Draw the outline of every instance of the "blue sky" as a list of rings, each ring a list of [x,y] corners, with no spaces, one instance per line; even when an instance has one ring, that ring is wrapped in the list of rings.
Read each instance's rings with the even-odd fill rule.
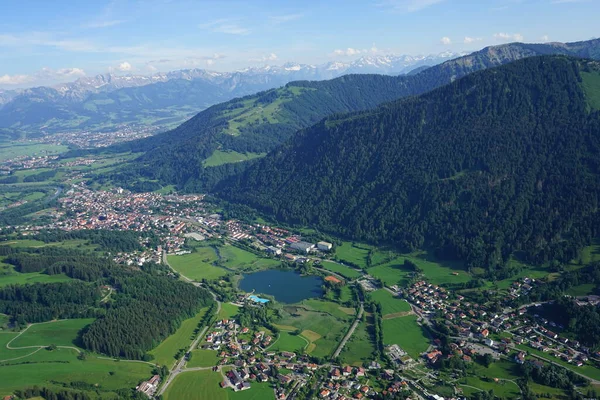
[[[281,64],[288,61],[313,64],[336,60],[351,60],[368,54],[428,54],[446,51],[472,51],[488,45],[517,41],[536,42],[585,40],[599,36],[600,0],[376,0],[284,1],[252,0],[248,1],[160,0],[95,0],[91,1],[45,0],[4,1],[0,26],[0,88],[30,86],[72,80],[82,76],[108,72],[149,74],[154,72],[196,67],[223,71],[267,64]]]

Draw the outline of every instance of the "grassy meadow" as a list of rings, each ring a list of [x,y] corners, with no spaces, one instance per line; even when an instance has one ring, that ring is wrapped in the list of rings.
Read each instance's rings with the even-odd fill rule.
[[[205,279],[209,280],[216,279],[226,275],[228,272],[223,269],[213,265],[213,263],[218,259],[213,247],[198,247],[195,252],[190,254],[178,255],[169,255],[168,258],[169,265],[178,272],[188,278],[198,281]]]

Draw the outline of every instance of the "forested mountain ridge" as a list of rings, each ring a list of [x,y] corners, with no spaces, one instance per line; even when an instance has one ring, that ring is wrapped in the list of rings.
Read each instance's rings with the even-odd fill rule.
[[[328,231],[363,240],[392,243],[407,250],[430,246],[444,256],[465,259],[469,267],[486,267],[491,278],[505,276],[508,259],[518,251],[531,262],[542,262],[548,259],[573,259],[579,248],[597,234],[600,185],[600,116],[590,100],[597,94],[590,78],[600,78],[597,62],[557,57],[533,57],[490,70],[478,72],[427,94],[383,105],[375,110],[332,117],[298,133],[284,145],[237,176],[222,184],[217,193],[228,200],[249,205],[284,221],[314,225]]]
[[[272,150],[289,138],[295,131],[305,128],[332,114],[365,110],[391,100],[424,93],[444,85],[475,71],[508,63],[522,58],[544,54],[565,54],[579,56],[600,57],[600,39],[567,44],[528,44],[516,43],[486,48],[467,56],[451,60],[413,75],[396,77],[369,75],[349,75],[328,81],[302,81],[289,83],[285,87],[268,91],[214,106],[204,111],[174,130],[114,148],[118,150],[142,151],[147,153],[123,171],[110,177],[123,185],[129,186],[139,178],[156,180],[162,184],[174,184],[189,191],[205,191],[222,178],[243,169],[246,163],[232,163],[216,166],[205,161],[217,152],[233,152],[258,156]]]

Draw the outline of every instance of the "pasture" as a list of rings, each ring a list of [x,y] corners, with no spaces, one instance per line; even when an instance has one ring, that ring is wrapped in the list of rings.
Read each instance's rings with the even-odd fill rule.
[[[327,357],[331,355],[345,334],[353,317],[343,311],[338,304],[324,301],[314,300],[307,300],[297,305],[283,307],[281,311],[282,318],[278,322],[277,326],[302,330],[302,336],[306,338],[311,342],[306,351],[313,356],[322,357]]]
[[[273,259],[260,257],[255,254],[232,245],[227,245],[219,247],[220,257],[221,255],[220,263],[227,268],[237,271],[242,272],[254,271],[276,267],[280,264],[278,261]]]
[[[278,336],[277,340],[267,349],[273,351],[284,351],[295,352],[300,355],[309,344],[309,340],[305,339],[299,335],[294,335],[289,332],[281,331]]]
[[[195,330],[209,308],[203,308],[200,312],[193,317],[182,322],[182,323],[178,330],[167,338],[149,353],[154,356],[154,362],[160,365],[164,365],[171,367],[176,361],[175,356],[179,349],[184,348],[187,350],[195,337]]]
[[[227,151],[215,150],[210,157],[203,161],[203,165],[206,167],[212,167],[227,164],[251,160],[257,158],[262,157],[267,153],[241,153],[234,151]]]
[[[211,350],[196,349],[191,351],[191,358],[186,365],[188,368],[205,367],[212,367],[218,364],[219,359],[217,351]]]
[[[360,367],[365,361],[372,361],[374,360],[373,356],[375,349],[369,329],[372,329],[372,318],[367,318],[367,322],[360,322],[350,340],[346,344],[340,355],[342,363]]]
[[[48,346],[52,344],[59,346],[67,346],[76,347],[75,340],[82,329],[92,323],[94,319],[75,319],[63,320],[52,322],[33,324],[11,343],[11,347],[44,346]]]
[[[240,308],[237,306],[230,303],[222,303],[221,308],[221,309],[218,315],[218,319],[228,319],[233,317],[238,314]]]
[[[429,347],[430,340],[424,331],[422,327],[417,324],[417,318],[413,315],[391,319],[386,319],[382,321],[384,341],[385,345],[397,344],[407,352],[412,357],[416,359]]]
[[[335,255],[337,259],[351,263],[361,268],[367,268],[367,260],[370,249],[365,245],[357,244],[349,242],[343,242],[342,245],[335,248]]]
[[[169,255],[168,258],[169,265],[178,272],[189,279],[200,281],[203,279],[210,280],[217,279],[228,274],[224,269],[215,266],[211,264],[217,260],[217,255],[212,247],[198,247],[194,253],[182,255]]]
[[[216,400],[228,400],[228,391],[231,389],[224,389],[219,386],[223,378],[220,372],[204,371],[191,371],[178,374],[162,397],[166,400],[203,400],[207,399]]]
[[[148,379],[151,375],[152,368],[149,364],[101,359],[94,356],[88,356],[86,360],[79,360],[77,350],[60,348],[53,351],[42,349],[22,359],[0,364],[2,379],[0,379],[0,396],[10,395],[14,390],[35,385],[58,389],[63,387],[56,382],[68,384],[72,382],[82,382],[92,385],[96,385],[98,391],[105,395],[116,396],[113,392],[119,389],[129,389],[135,387],[141,380]],[[16,353],[21,351],[12,350]]]
[[[68,146],[37,143],[19,143],[5,144],[3,143],[0,147],[0,162],[6,161],[12,159],[23,156],[37,156],[54,155],[62,153],[68,150]]]
[[[385,289],[379,289],[369,294],[370,298],[374,301],[380,304],[382,308],[382,314],[384,317],[389,314],[392,314],[411,311],[411,307],[405,300],[397,298]]]
[[[359,277],[363,274],[355,270],[346,266],[336,263],[328,261],[324,261],[320,264],[322,268],[336,273],[348,279],[354,279]]]

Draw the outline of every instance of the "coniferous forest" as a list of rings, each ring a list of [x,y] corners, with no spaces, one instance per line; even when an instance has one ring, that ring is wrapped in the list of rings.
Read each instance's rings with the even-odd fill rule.
[[[221,185],[218,194],[231,201],[246,204],[291,223],[310,224],[347,237],[379,243],[391,243],[407,251],[427,247],[435,249],[440,257],[466,259],[468,267],[486,267],[490,279],[511,276],[507,262],[516,252],[528,262],[541,263],[550,260],[569,260],[598,233],[598,194],[600,190],[600,120],[598,111],[591,107],[582,84],[584,74],[597,74],[597,63],[558,57],[540,57],[527,59],[494,69],[476,73],[422,96],[386,104],[372,111],[334,116],[298,133],[294,138],[244,172]]]

